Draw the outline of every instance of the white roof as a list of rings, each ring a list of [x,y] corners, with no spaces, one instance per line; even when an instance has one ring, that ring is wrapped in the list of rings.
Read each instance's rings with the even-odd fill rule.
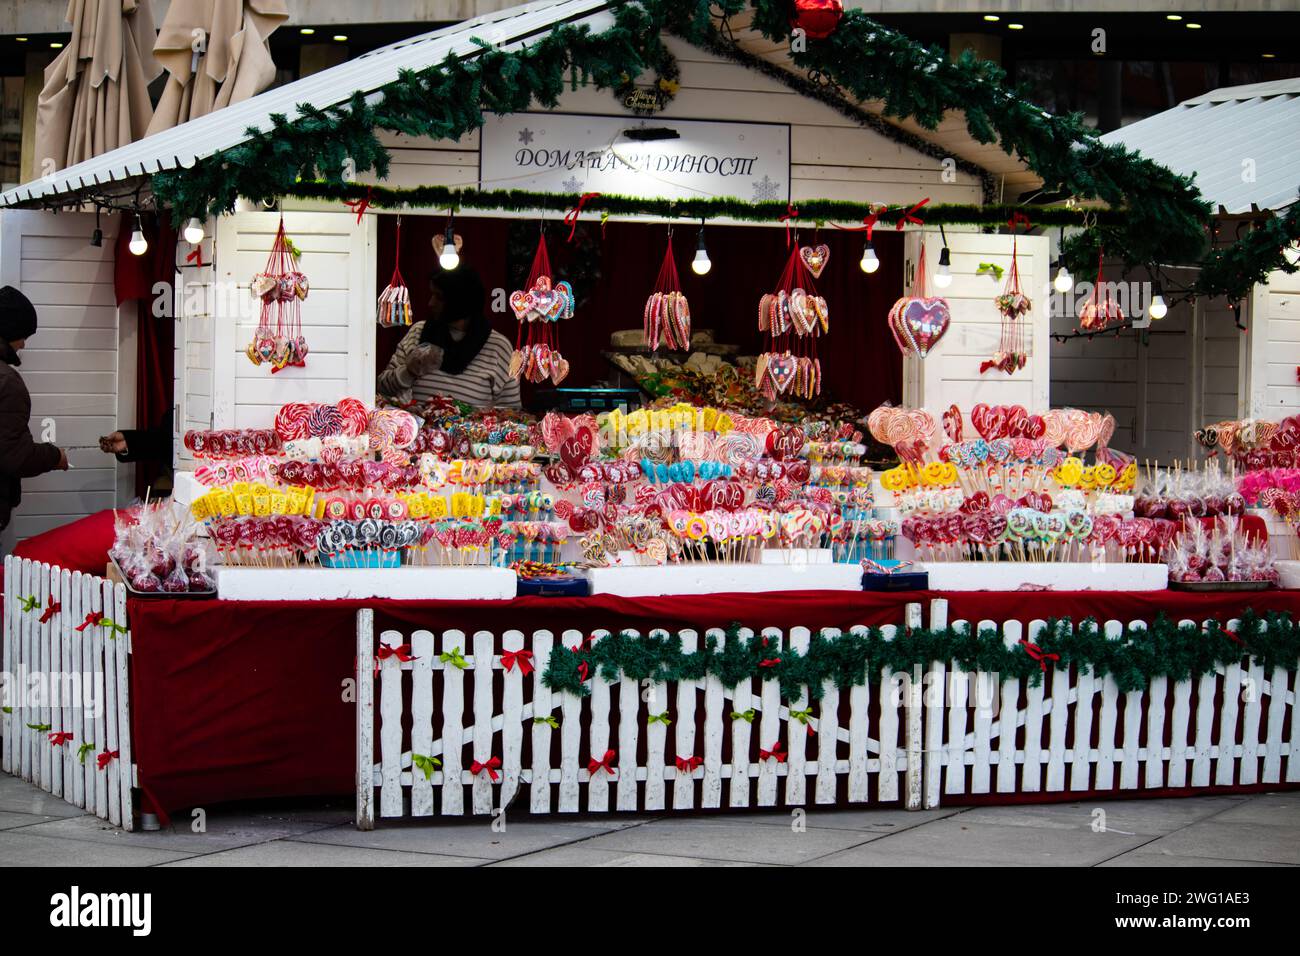
[[[517,48],[560,23],[586,20],[598,31],[612,26],[612,15],[605,12],[610,0],[537,0],[390,45],[151,136],[0,194],[0,207],[39,201],[171,169],[192,167],[196,161],[248,140],[248,129],[270,130],[273,113],[297,118],[296,104],[308,103],[320,109],[347,101],[359,90],[376,100],[382,87],[397,80],[401,71],[426,69],[452,56],[468,57],[482,50],[475,38],[509,49]]]
[[[1208,201],[1230,213],[1250,212],[1252,202],[1262,209],[1281,209],[1296,201],[1300,192],[1300,78],[1218,89],[1186,101],[1169,110],[1104,135],[1103,142],[1123,144],[1178,173],[1188,175],[1195,173],[1197,186]]]

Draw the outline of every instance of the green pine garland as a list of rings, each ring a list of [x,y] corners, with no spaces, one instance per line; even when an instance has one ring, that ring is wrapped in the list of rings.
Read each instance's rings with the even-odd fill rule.
[[[887,641],[879,628],[833,636],[814,635],[803,655],[759,634],[747,640],[739,638],[739,625],[732,625],[721,648],[712,635],[700,651],[684,654],[680,637],[659,632],[644,636],[622,631],[578,648],[555,647],[542,679],[549,689],[580,695],[590,693],[586,681],[598,677],[612,683],[623,677],[667,683],[713,676],[728,687],[749,679],[778,679],[783,702],[798,699],[806,685],[811,700],[820,700],[827,679],[841,689],[879,681],[882,670],[909,672],[916,665],[953,662],[965,671],[997,672],[1004,678],[1027,679],[1032,687],[1040,683],[1045,670],[1021,645],[1008,648],[996,630],[953,629],[902,631]],[[1176,624],[1161,613],[1148,629],[1126,627],[1119,639],[1108,639],[1091,616],[1073,628],[1069,618],[1051,619],[1034,643],[1045,655],[1058,654],[1061,660],[1047,662],[1048,667],[1077,667],[1081,673],[1112,677],[1121,691],[1143,689],[1158,675],[1177,681],[1203,676],[1218,667],[1251,658],[1270,670],[1275,664],[1293,668],[1300,657],[1300,630],[1288,614],[1272,612],[1262,617],[1247,609],[1232,635],[1215,621],[1204,631],[1197,624]]]
[[[576,198],[571,195],[519,190],[486,190],[432,186],[397,188],[375,185],[318,181],[298,183],[294,194],[301,198],[344,201],[363,199],[376,208],[424,207],[529,212],[545,211],[564,212],[574,208]],[[666,199],[603,194],[585,201],[583,211],[622,215],[644,215],[664,218],[709,219],[724,217],[741,221],[773,223],[788,212],[785,201],[752,202],[736,198]],[[797,202],[798,224],[859,223],[872,211],[878,216],[877,230],[891,229],[912,207],[908,205],[873,206],[850,201],[814,199]],[[915,214],[929,224],[964,224],[1003,225],[1024,207],[1009,205],[928,204]],[[1062,205],[1034,209],[1034,224],[1044,226],[1082,226],[1086,217],[1098,216],[1100,222],[1120,222],[1123,214],[1104,210],[1094,214]]]
[[[706,48],[735,47],[721,35],[715,15],[733,15],[753,6],[755,28],[774,41],[789,39],[788,3],[780,0],[615,0],[613,26],[597,34],[585,25],[561,24],[518,51],[507,53],[484,42],[478,55],[403,74],[371,104],[360,91],[347,103],[322,109],[300,103],[297,117],[273,116],[271,130],[249,129],[249,140],[198,162],[193,169],[162,172],[151,177],[156,202],[171,207],[177,224],[192,215],[229,212],[240,195],[257,202],[288,196],[359,195],[354,175],[372,171],[382,180],[389,173],[390,155],[378,139],[377,130],[452,140],[482,126],[485,111],[504,113],[555,107],[565,87],[584,82],[610,90],[665,59],[660,32],[666,29]],[[1032,105],[1025,90],[1008,87],[1003,69],[966,53],[955,60],[851,9],[829,39],[811,41],[792,60],[841,99],[884,102],[884,115],[934,129],[949,109],[963,110],[970,134],[981,143],[997,142],[1008,154],[1020,156],[1051,190],[1106,203],[1112,211],[1067,247],[1067,262],[1082,275],[1100,245],[1129,263],[1192,262],[1205,255],[1210,208],[1192,182],[1120,146],[1104,144],[1079,114],[1053,116]],[[1279,242],[1297,230],[1283,225],[1248,237],[1208,258],[1196,294],[1244,297],[1252,282],[1286,264]],[[804,218],[861,219],[859,205],[804,202]],[[734,215],[743,204],[733,199],[700,203],[666,203],[670,215],[713,208]],[[1039,225],[1071,224],[1064,212],[1027,207],[1030,217]],[[929,223],[971,222],[989,224],[991,219],[972,210],[965,219],[945,218],[934,208],[922,217]],[[646,212],[657,205],[614,196],[607,211]],[[462,206],[485,194],[460,190]],[[542,209],[570,203],[569,197],[552,198]],[[454,191],[426,195],[455,201]]]

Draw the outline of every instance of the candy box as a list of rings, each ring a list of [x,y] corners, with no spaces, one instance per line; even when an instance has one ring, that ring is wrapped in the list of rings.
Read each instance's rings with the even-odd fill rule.
[[[585,575],[561,575],[528,579],[521,577],[517,581],[517,596],[562,597],[575,597],[588,596],[590,592],[590,583]]]
[[[866,591],[893,592],[901,591],[928,590],[928,573],[924,571],[897,571],[890,573],[867,571],[862,576],[862,588]]]
[[[321,551],[319,556],[322,567],[338,569],[368,569],[395,568],[401,566],[401,552],[396,550],[389,551],[366,549],[348,549],[336,554],[327,554]]]

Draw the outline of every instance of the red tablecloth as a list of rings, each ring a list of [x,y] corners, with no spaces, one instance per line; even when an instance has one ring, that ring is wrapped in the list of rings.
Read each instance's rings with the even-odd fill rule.
[[[1028,620],[1058,616],[1150,621],[1161,611],[1176,619],[1229,619],[1246,609],[1300,612],[1299,591],[1276,591],[1229,595],[1173,592],[1084,592],[937,592],[795,592],[631,599],[602,596],[564,599],[530,598],[492,602],[396,601],[259,603],[131,599],[128,612],[132,633],[133,754],[147,805],[162,812],[238,799],[312,795],[337,795],[353,793],[355,710],[343,689],[355,670],[355,610],[366,605],[376,609],[375,629],[484,630],[577,630],[724,627],[734,621],[750,627],[839,627],[901,623],[904,604],[947,596],[950,620]]]

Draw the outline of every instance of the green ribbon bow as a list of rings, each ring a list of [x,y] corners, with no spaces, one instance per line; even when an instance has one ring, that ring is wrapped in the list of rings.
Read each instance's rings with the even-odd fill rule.
[[[30,723],[26,725],[28,729],[39,732],[48,732],[53,728],[48,724],[34,724]]]
[[[790,718],[798,721],[806,726],[811,718],[812,714],[811,708],[801,710],[797,710],[792,708],[789,712]]]
[[[13,714],[13,708],[9,706],[4,706],[0,708],[0,712],[3,712],[5,714]]]
[[[1005,271],[1003,267],[993,263],[981,262],[976,271],[976,275],[985,274],[992,274],[997,279],[1001,279]]]
[[[731,718],[734,720],[744,720],[747,722],[752,723],[756,713],[754,709],[750,708],[743,712],[733,711],[731,713]]]
[[[40,598],[34,596],[22,597],[19,598],[20,609],[25,613],[37,609],[41,608]]]
[[[441,766],[442,762],[439,758],[433,757],[426,755],[413,753],[412,758],[413,766],[424,773],[426,780],[430,780],[434,771]]]
[[[106,618],[99,624],[109,632],[107,636],[115,641],[117,634],[125,634],[129,629],[125,626],[117,623]]]
[[[93,743],[83,743],[78,749],[78,758],[80,763],[84,765],[86,757],[86,755],[95,748]]]
[[[440,661],[445,664],[451,664],[459,669],[464,670],[468,667],[468,663],[464,657],[460,648],[458,647],[444,652],[440,656]]]
[[[533,718],[534,724],[545,724],[554,729],[558,729],[560,725],[558,720],[552,715],[547,715],[543,716],[538,716]]]
[[[648,714],[647,724],[658,722],[660,722],[667,726],[671,725],[672,721],[667,711],[657,714]]]

